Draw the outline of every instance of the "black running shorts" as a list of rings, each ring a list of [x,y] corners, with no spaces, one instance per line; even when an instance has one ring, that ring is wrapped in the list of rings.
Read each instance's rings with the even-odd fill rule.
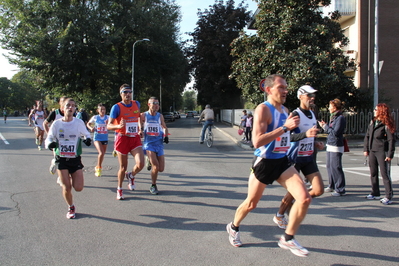
[[[81,161],[81,157],[79,156],[75,158],[64,158],[60,157],[56,158],[56,162],[58,163],[58,169],[61,170],[66,170],[66,168],[69,172],[71,174],[84,167]]]
[[[300,172],[301,171],[305,176],[311,174],[318,172],[319,172],[318,166],[317,166],[316,162],[312,159],[311,161],[307,162],[300,162],[295,164],[295,167],[298,172]]]
[[[277,159],[266,159],[255,156],[252,163],[252,170],[256,178],[262,183],[269,185],[279,178],[283,172],[285,172],[292,164],[285,155],[283,158]]]

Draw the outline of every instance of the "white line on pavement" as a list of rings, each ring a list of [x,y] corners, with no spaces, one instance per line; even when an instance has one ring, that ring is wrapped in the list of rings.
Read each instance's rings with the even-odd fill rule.
[[[365,167],[361,167],[343,168],[344,172],[346,172],[368,177],[370,176],[369,169],[368,167],[364,166]],[[391,180],[394,181],[399,181],[399,167],[393,166],[391,164]],[[326,166],[324,165],[319,165],[317,166],[326,168]],[[359,171],[366,171],[366,173],[362,173]],[[379,175],[379,179],[382,179],[381,176],[382,175]]]
[[[0,132],[0,137],[3,141],[4,143],[8,145],[9,143]]]

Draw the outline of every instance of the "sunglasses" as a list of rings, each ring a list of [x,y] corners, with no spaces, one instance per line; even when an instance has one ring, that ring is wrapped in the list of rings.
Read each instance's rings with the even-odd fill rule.
[[[158,105],[159,105],[159,102],[149,102],[149,104]]]
[[[125,90],[121,92],[124,94],[130,94],[133,92],[130,90]]]
[[[314,98],[316,95],[313,93],[309,93],[311,94],[307,94],[307,97],[312,98]]]

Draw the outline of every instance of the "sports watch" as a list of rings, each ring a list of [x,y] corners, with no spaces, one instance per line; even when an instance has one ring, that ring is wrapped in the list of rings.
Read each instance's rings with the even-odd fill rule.
[[[288,128],[286,126],[282,126],[283,131],[286,133],[288,130]]]

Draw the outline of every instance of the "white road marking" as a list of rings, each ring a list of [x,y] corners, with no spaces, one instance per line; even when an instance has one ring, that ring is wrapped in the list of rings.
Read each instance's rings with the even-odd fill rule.
[[[352,173],[355,174],[368,177],[370,176],[369,169],[369,167],[368,166],[365,166],[361,167],[354,167],[348,168],[344,167],[344,172]],[[391,167],[391,178],[392,182],[397,181],[399,181],[399,167],[396,167],[398,166],[392,164]],[[317,166],[326,168],[326,166],[324,165],[319,165]],[[379,175],[379,179],[382,179],[381,175]],[[366,172],[364,173],[360,172],[362,171]]]
[[[0,132],[0,137],[3,141],[4,143],[8,145],[9,143]]]

